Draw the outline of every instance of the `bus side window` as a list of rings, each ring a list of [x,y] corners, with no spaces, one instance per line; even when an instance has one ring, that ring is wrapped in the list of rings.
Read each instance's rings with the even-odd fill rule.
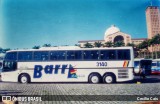
[[[5,57],[5,60],[17,60],[17,52],[8,52]]]
[[[82,60],[82,51],[75,51],[75,60]]]
[[[57,54],[58,57],[57,56],[58,60],[65,60],[66,55],[66,51],[58,51],[58,54],[57,52],[58,55]]]
[[[27,61],[32,60],[32,52],[19,52],[18,55],[18,60],[21,61]]]
[[[130,60],[130,51],[128,50],[117,50],[118,60]]]
[[[103,60],[115,60],[116,58],[116,51],[114,50],[101,50],[100,53],[100,59]]]
[[[75,60],[75,52],[73,51],[67,51],[67,60]]]
[[[50,60],[57,60],[58,58],[57,59],[58,52],[56,51],[51,51],[50,54]]]
[[[116,59],[116,51],[114,50],[108,50],[108,53],[109,59],[114,60]]]
[[[97,50],[93,50],[89,51],[91,50],[85,50],[87,51],[83,51],[83,56],[84,60],[95,60],[99,59],[99,51]]]
[[[90,51],[83,51],[83,59],[85,60],[89,60],[91,55],[90,56]]]
[[[160,67],[160,61],[157,61],[157,67]]]
[[[66,55],[66,51],[51,51],[50,54],[50,60],[65,60]]]
[[[39,61],[44,61],[48,60],[48,52],[46,51],[35,51],[34,54],[34,60]]]

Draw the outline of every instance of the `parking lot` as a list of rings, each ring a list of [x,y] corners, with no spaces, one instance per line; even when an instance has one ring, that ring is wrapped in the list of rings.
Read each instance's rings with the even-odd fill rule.
[[[83,96],[88,95],[160,95],[160,76],[149,76],[151,77],[147,77],[147,79],[143,80],[138,77],[134,77],[136,78],[132,81],[120,83],[110,84],[98,84],[80,83],[36,83],[24,84],[8,82],[0,82],[0,94],[3,95],[85,95]],[[93,100],[94,101],[87,101],[86,100],[87,104],[91,102],[94,103],[103,103],[107,101],[97,101],[97,102]],[[62,103],[63,97],[62,100],[61,97],[59,101],[55,101],[55,102],[60,103]],[[76,103],[79,103],[83,101],[83,100],[81,101],[76,101]],[[70,103],[73,102],[75,103],[75,101],[70,101]],[[111,102],[113,103],[117,103],[116,100],[115,102]],[[130,103],[129,102],[126,102],[126,103]],[[133,103],[134,102],[130,102],[131,103]],[[73,100],[75,99],[70,99]],[[63,101],[64,104],[65,102]]]

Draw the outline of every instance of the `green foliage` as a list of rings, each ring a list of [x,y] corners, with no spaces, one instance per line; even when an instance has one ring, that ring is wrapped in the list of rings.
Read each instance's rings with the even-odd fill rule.
[[[51,47],[51,44],[44,44],[43,47]]]
[[[125,46],[130,46],[135,47],[135,44],[133,43],[129,43]]]
[[[124,42],[122,41],[119,41],[115,42],[113,46],[116,47],[120,47],[125,46]]]
[[[93,45],[92,44],[87,42],[87,43],[84,44],[84,48],[93,48]]]
[[[39,46],[36,46],[32,47],[32,49],[39,49],[41,47]]]
[[[98,41],[99,42],[95,42],[94,45],[94,46],[99,48],[100,47],[103,45],[102,43]]]
[[[107,41],[104,45],[104,47],[112,47],[113,45],[113,44],[110,40],[108,43]]]

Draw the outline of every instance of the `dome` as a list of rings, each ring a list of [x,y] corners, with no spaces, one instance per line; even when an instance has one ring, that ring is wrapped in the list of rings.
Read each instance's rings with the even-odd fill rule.
[[[121,30],[114,25],[113,25],[107,29],[105,33],[105,37],[109,35],[120,31]]]

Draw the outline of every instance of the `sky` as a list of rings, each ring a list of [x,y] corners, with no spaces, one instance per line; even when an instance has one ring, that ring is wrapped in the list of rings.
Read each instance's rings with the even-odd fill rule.
[[[151,5],[151,0],[0,0],[0,47],[5,48],[9,48],[13,49],[20,48],[31,48],[36,45],[51,44],[52,46],[69,45],[74,45],[78,43],[78,41],[85,40],[103,40],[106,29],[113,25],[117,26],[123,32],[131,35],[132,38],[147,38],[147,30],[145,12],[146,8]],[[160,6],[160,0],[152,0],[152,5],[156,6]]]

